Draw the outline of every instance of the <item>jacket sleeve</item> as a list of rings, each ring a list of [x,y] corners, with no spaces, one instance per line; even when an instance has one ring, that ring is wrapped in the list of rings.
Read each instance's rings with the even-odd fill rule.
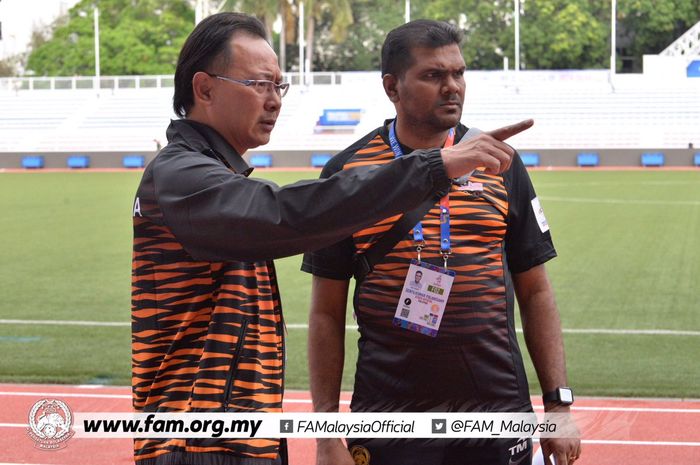
[[[334,243],[382,219],[413,208],[429,197],[439,198],[447,192],[450,186],[438,148],[414,153],[381,166],[364,166],[342,171],[326,179],[302,181],[281,188],[268,181],[248,178],[232,172],[216,161],[195,152],[182,152],[156,160],[154,167],[155,194],[166,224],[193,259],[211,261],[251,261],[273,259],[318,249]]]

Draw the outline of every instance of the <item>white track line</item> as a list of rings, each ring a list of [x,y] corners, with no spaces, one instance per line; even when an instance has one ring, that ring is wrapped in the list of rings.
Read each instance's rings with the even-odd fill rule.
[[[647,446],[671,446],[694,447],[700,447],[700,442],[680,442],[658,441],[634,441],[612,440],[587,440],[583,439],[580,443],[585,444],[610,445],[624,445]]]
[[[700,331],[659,329],[615,329],[595,328],[571,329],[563,329],[563,333],[578,334],[600,334],[623,335],[659,335],[682,336],[700,336]],[[11,325],[55,325],[60,326],[64,325],[71,326],[93,326],[98,327],[102,326],[115,327],[131,327],[131,322],[109,322],[74,320],[30,320],[8,319],[0,319],[0,324]],[[290,323],[285,326],[289,329],[308,329],[308,324],[304,323]],[[346,330],[358,330],[357,325],[346,325]],[[519,328],[517,328],[518,333],[523,331]]]
[[[12,462],[13,463],[7,462],[2,462],[4,463],[0,463],[0,465],[49,465],[47,464],[29,464],[24,462],[20,463],[16,463]],[[3,171],[1,170],[0,170],[1,173]]]
[[[0,391],[0,396],[15,396],[38,397],[56,398],[65,397],[91,398],[131,399],[132,395],[104,394],[81,393],[41,392],[10,391]],[[609,411],[632,412],[657,413],[681,413],[700,414],[700,408],[696,409],[692,408],[687,409],[671,408],[620,407],[574,406],[571,410],[590,411]],[[313,402],[309,399],[288,399],[283,400],[285,404],[310,404]],[[346,405],[350,404],[350,400],[340,400],[340,404]],[[536,404],[535,409],[541,410],[542,406]]]

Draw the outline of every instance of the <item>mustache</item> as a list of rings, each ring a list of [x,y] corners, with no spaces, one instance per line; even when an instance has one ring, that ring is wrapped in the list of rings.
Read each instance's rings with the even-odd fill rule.
[[[457,97],[458,98],[450,98],[441,100],[438,102],[438,106],[441,106],[447,104],[455,104],[461,107],[463,106],[463,104],[462,100]]]

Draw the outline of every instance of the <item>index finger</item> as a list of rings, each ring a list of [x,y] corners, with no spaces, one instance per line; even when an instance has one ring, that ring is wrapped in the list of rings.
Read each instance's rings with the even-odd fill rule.
[[[515,124],[503,127],[487,132],[487,133],[499,141],[503,141],[515,135],[528,129],[534,125],[534,119],[527,119]]]

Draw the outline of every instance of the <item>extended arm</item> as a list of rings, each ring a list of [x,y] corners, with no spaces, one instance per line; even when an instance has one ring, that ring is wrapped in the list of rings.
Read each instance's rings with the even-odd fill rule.
[[[543,393],[551,391],[559,387],[568,385],[560,317],[555,301],[554,294],[543,263],[522,273],[514,274],[513,279],[520,309],[525,340],[539,380]],[[580,454],[580,438],[557,438],[555,439],[542,439],[541,443],[545,459],[548,464],[551,453],[555,455],[557,465],[570,465]],[[544,410],[552,412],[569,412],[569,407],[554,405],[546,405]]]
[[[486,166],[489,172],[498,173],[509,168],[514,151],[501,141],[528,128],[533,124],[531,119],[487,133],[446,149],[419,150],[381,166],[363,166],[341,171],[325,179],[301,182],[282,187],[233,173],[221,164],[196,152],[168,152],[167,147],[156,160],[153,171],[156,200],[161,208],[165,222],[185,248],[196,259],[215,261],[235,260],[250,261],[279,258],[328,246],[380,220],[416,207],[429,198],[439,199],[449,191],[450,179],[470,172],[478,166]]]
[[[312,294],[309,329],[308,353],[311,393],[315,412],[337,412],[339,408],[340,389],[344,362],[345,321],[349,280],[335,280],[314,276],[312,282]],[[353,465],[354,463],[342,439],[317,439],[317,465]]]
[[[249,178],[233,173],[221,164],[196,153],[181,153],[157,162],[153,169],[156,198],[163,212],[163,219],[187,251],[196,259],[211,261],[241,260],[250,261],[278,258],[331,245],[360,229],[387,217],[415,207],[428,198],[439,198],[450,186],[439,151],[435,149],[406,157],[381,166],[359,167],[339,172],[327,179],[304,181],[281,187],[267,181]]]

